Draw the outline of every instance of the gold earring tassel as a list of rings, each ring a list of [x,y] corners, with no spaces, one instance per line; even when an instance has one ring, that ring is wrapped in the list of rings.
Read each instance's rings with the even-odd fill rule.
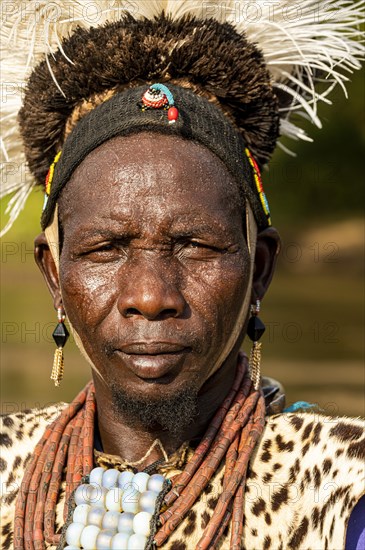
[[[55,386],[59,386],[62,379],[63,379],[64,367],[64,362],[63,349],[64,348],[60,347],[55,350],[53,366],[50,379],[55,382]]]
[[[262,344],[256,341],[253,345],[251,349],[249,361],[249,367],[250,377],[254,385],[255,390],[259,390],[258,389],[260,385],[261,373],[260,362],[261,364],[261,348]]]

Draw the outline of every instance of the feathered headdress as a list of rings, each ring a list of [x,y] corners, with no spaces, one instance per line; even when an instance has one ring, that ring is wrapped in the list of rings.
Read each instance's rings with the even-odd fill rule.
[[[9,229],[23,207],[29,194],[36,183],[43,183],[49,167],[67,135],[83,114],[121,89],[152,80],[171,81],[193,89],[219,105],[240,131],[261,166],[269,160],[278,136],[278,112],[280,117],[280,134],[295,139],[311,140],[291,118],[292,113],[309,120],[317,126],[322,126],[316,109],[320,102],[330,103],[328,96],[336,84],[344,89],[349,73],[359,68],[364,52],[359,25],[364,22],[365,1],[329,0],[322,3],[315,0],[306,0],[293,4],[290,0],[245,2],[236,0],[200,2],[193,0],[112,0],[103,2],[30,0],[4,3],[1,34],[3,89],[1,124],[2,128],[1,149],[3,158],[1,198],[12,194],[6,210],[9,220],[1,234]],[[83,33],[92,27],[89,40],[82,42]],[[17,122],[25,91],[25,105]],[[108,32],[98,32],[106,23]]]

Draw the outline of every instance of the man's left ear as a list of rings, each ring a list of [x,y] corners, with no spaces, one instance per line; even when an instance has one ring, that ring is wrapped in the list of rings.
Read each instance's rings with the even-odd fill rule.
[[[50,250],[48,242],[44,233],[44,232],[37,236],[34,243],[35,245],[34,252],[35,260],[45,280],[52,297],[53,297],[54,306],[56,310],[61,306],[62,302],[58,272]]]
[[[258,233],[257,240],[252,291],[252,303],[254,303],[258,300],[262,300],[271,282],[275,269],[277,259],[281,246],[280,236],[275,228],[269,227]]]

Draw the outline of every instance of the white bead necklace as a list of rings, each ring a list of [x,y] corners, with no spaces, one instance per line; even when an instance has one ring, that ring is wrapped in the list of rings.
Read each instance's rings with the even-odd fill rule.
[[[128,471],[120,472],[115,469],[105,469],[101,467],[97,467],[90,472],[89,483],[83,483],[76,490],[74,495],[76,507],[73,513],[72,522],[66,530],[66,539],[67,545],[63,550],[143,550],[147,543],[151,530],[151,520],[156,511],[156,505],[158,497],[164,487],[165,477],[159,474],[150,475],[144,472],[135,473]]]

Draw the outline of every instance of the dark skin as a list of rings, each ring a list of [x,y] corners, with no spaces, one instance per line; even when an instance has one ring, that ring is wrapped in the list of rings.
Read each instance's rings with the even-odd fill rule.
[[[118,455],[129,461],[137,461],[144,455],[157,437],[170,454],[185,441],[200,436],[232,385],[239,348],[244,336],[245,327],[222,366],[213,373],[214,367],[237,320],[240,307],[248,290],[249,258],[243,225],[242,206],[237,185],[221,161],[204,146],[176,137],[145,133],[111,140],[93,151],[79,166],[62,192],[59,204],[59,214],[63,232],[59,276],[44,235],[38,236],[35,242],[35,257],[48,285],[56,308],[62,304],[71,323],[78,333],[89,356],[101,376],[94,373],[99,426],[104,452]],[[187,386],[193,380],[199,391],[198,403],[199,415],[177,438],[157,425],[149,428],[114,413],[111,403],[111,382],[122,388],[129,396],[158,402]],[[271,227],[258,235],[251,303],[263,298],[271,280],[279,247],[279,236]],[[162,457],[158,447],[140,467],[144,467]]]

